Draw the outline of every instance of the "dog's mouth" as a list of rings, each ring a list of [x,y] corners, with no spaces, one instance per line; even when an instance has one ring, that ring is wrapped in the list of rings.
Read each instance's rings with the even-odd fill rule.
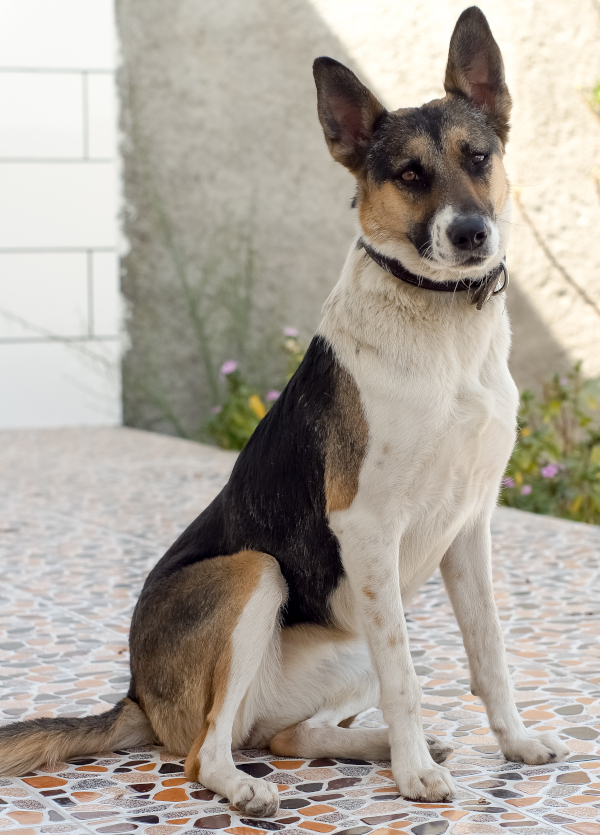
[[[455,264],[456,267],[461,268],[468,267],[483,266],[486,262],[490,260],[490,256],[478,255],[472,254],[463,260]]]
[[[420,256],[430,264],[433,269],[455,272],[462,274],[467,270],[472,273],[476,271],[485,271],[486,266],[493,257],[493,253],[488,255],[470,253],[460,260],[456,258],[451,261],[439,257],[435,257],[431,252]]]

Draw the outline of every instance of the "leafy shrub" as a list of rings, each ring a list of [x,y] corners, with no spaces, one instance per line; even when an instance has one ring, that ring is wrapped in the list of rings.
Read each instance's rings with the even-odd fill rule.
[[[234,450],[242,450],[263,417],[279,396],[280,392],[274,389],[267,392],[263,400],[246,382],[237,361],[228,359],[221,367],[221,378],[226,381],[227,391],[224,402],[212,408],[213,416],[206,425],[206,430],[221,448]],[[287,381],[291,378],[301,362],[305,352],[298,338],[298,333],[295,328],[287,327],[283,331],[284,339],[282,347],[287,359]]]
[[[555,375],[543,385],[541,398],[528,391],[522,393],[518,422],[518,438],[507,469],[501,494],[501,504],[538,513],[552,515],[579,521],[600,524],[600,388],[598,380],[582,380],[581,364],[577,363],[567,376]]]

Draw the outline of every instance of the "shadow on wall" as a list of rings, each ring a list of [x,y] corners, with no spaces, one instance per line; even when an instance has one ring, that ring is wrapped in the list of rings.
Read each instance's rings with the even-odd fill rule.
[[[283,325],[297,326],[306,342],[319,321],[321,306],[339,275],[354,229],[349,207],[354,179],[329,157],[318,121],[311,67],[315,56],[327,54],[352,67],[375,92],[379,92],[307,0],[202,0],[117,0],[117,17],[123,62],[119,77],[122,112],[125,205],[123,227],[131,248],[122,263],[122,289],[129,304],[128,327],[130,345],[123,362],[124,414],[126,424],[203,439],[203,426],[223,392],[218,370],[224,359],[239,359],[245,376],[262,392],[282,385],[286,358],[275,350]],[[566,355],[513,281],[509,304],[516,334],[512,363],[520,384],[567,364]]]
[[[557,372],[565,372],[571,369],[573,364],[565,350],[555,338],[539,313],[519,287],[518,276],[511,273],[511,282],[507,297],[507,310],[510,316],[513,338],[509,365],[511,372],[520,391],[526,388],[532,388],[532,380],[542,381],[548,377],[548,367]]]

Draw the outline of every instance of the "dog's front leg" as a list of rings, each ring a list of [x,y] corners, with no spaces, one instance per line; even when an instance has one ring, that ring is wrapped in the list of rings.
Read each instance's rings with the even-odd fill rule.
[[[389,729],[393,774],[401,794],[408,798],[435,802],[454,796],[455,788],[449,772],[432,761],[422,727],[421,712],[421,690],[411,659],[400,590],[399,567],[399,551],[400,533],[369,514],[359,513],[354,509],[333,514],[332,525],[341,543],[342,559],[365,630],[374,667],[380,682],[381,695],[380,706]]]
[[[568,749],[554,733],[537,734],[526,729],[518,713],[513,697],[500,623],[494,599],[492,583],[490,517],[485,513],[481,518],[463,529],[446,554],[441,564],[441,570],[463,638],[469,661],[472,693],[481,698],[486,708],[490,727],[498,739],[502,752],[507,760],[536,764],[554,761],[568,755]]]

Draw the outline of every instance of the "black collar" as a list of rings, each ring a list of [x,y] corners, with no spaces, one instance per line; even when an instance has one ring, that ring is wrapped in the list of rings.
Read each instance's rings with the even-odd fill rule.
[[[446,281],[440,282],[416,275],[409,271],[399,260],[391,258],[375,250],[360,237],[357,245],[358,249],[363,248],[370,258],[383,269],[400,280],[423,289],[444,292],[469,291],[468,299],[471,304],[476,304],[478,311],[493,296],[505,291],[509,283],[509,276],[505,259],[488,273],[479,279],[460,279],[456,281]],[[504,276],[504,280],[500,288],[497,288],[497,281],[502,272]]]

